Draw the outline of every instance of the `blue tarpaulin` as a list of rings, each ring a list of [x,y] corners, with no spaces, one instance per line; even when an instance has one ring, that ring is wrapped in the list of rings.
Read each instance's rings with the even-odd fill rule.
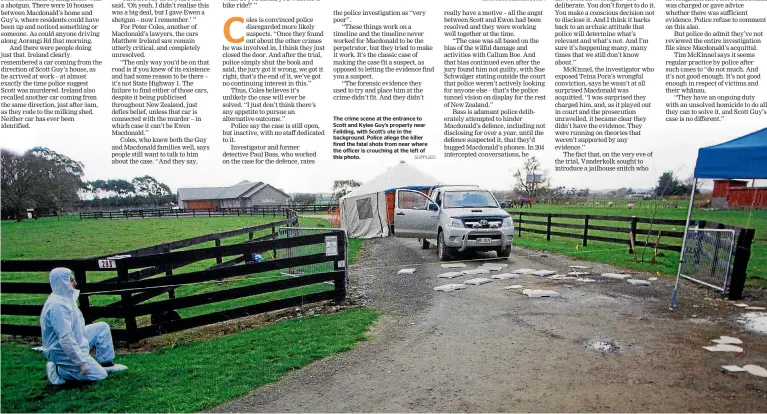
[[[695,178],[746,179],[767,179],[767,128],[760,130],[724,143],[699,149],[697,161],[694,174]]]

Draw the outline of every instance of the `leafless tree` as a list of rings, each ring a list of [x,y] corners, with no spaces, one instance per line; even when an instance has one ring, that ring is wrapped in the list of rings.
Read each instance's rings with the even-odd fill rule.
[[[695,184],[695,188],[694,189],[696,193],[699,193],[701,188],[705,185],[707,184],[708,180],[702,179],[698,179],[696,184],[694,175],[690,175],[684,182],[685,187],[692,190],[693,184]]]
[[[332,190],[334,199],[338,200],[353,190],[354,188],[358,187],[362,184],[355,180],[335,180]]]
[[[513,176],[515,180],[515,183],[513,189],[516,194],[528,197],[536,197],[540,194],[546,192],[550,186],[550,180],[547,171],[543,171],[543,180],[539,182],[536,181],[528,182],[527,179],[528,174],[541,173],[541,164],[535,155],[526,159],[522,167],[515,172]]]

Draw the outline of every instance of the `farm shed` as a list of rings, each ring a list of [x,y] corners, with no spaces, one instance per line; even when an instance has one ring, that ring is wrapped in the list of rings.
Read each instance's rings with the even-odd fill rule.
[[[428,193],[430,189],[441,183],[437,179],[402,161],[395,166],[390,168],[385,172],[365,183],[340,199],[341,227],[347,230],[349,237],[362,238],[384,237],[390,235],[390,228],[389,224],[393,223],[394,195],[397,189],[412,189]]]
[[[183,209],[207,209],[230,208],[248,208],[256,206],[283,205],[290,202],[290,195],[263,182],[255,182],[244,181],[229,187],[178,188],[178,206]]]
[[[714,181],[714,188],[712,193],[714,206],[720,205],[726,207],[751,208],[752,206],[756,208],[762,208],[767,207],[767,187],[748,187],[748,181],[741,180],[718,179]]]

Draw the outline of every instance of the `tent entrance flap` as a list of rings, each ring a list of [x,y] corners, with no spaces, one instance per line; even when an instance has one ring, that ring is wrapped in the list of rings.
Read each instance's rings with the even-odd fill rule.
[[[385,222],[386,208],[386,202],[383,198],[383,194],[369,194],[357,197],[345,199],[341,205],[341,224],[342,228],[346,229],[349,237],[358,238],[368,238],[388,236],[388,227]]]

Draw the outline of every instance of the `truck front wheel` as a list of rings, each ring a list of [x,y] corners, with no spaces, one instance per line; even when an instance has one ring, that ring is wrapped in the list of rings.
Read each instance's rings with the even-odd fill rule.
[[[507,258],[510,256],[511,250],[511,245],[510,245],[505,248],[500,248],[496,250],[497,254],[499,258]]]
[[[437,238],[437,248],[440,261],[449,261],[452,257],[452,249],[445,245],[444,236],[444,232],[440,231]]]

